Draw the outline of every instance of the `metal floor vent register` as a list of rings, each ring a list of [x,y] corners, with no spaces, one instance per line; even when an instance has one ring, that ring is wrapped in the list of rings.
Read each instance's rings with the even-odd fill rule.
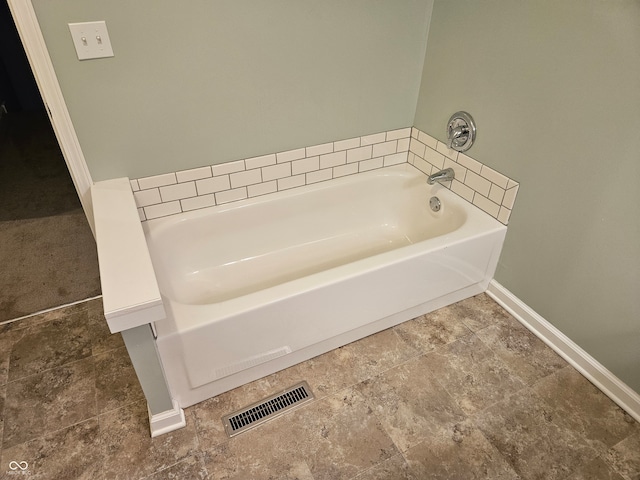
[[[223,416],[222,419],[227,435],[232,437],[247,430],[283,414],[292,409],[313,400],[314,396],[305,380],[279,393],[241,409],[233,413]]]

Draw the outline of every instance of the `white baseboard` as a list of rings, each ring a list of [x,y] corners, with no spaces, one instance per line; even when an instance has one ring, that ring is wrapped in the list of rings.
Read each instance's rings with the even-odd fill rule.
[[[151,432],[151,438],[156,437],[184,427],[186,426],[186,421],[183,409],[179,407],[177,403],[173,400],[173,409],[162,412],[154,415],[149,411],[150,428]]]
[[[499,283],[493,280],[489,285],[486,293],[504,308],[534,334],[563,358],[613,401],[640,423],[640,395],[623,382],[563,333],[546,320]]]

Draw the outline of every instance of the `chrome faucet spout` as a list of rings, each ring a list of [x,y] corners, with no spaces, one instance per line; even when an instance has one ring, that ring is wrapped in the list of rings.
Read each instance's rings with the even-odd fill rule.
[[[448,168],[428,176],[427,180],[427,184],[432,185],[438,182],[452,181],[455,177],[455,172],[452,168]]]

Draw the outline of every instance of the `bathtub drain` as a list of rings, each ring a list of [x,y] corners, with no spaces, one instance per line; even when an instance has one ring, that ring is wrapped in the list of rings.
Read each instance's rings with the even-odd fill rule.
[[[292,409],[313,400],[314,396],[309,387],[306,380],[279,393],[229,414],[222,417],[222,419],[227,435],[232,437],[247,430],[283,414]]]

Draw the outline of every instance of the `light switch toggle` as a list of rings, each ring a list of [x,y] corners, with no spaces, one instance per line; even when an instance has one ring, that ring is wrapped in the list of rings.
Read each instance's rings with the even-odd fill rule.
[[[79,60],[83,60],[99,58],[113,57],[114,55],[105,21],[98,21],[94,22],[72,23],[68,24],[76,51]]]

